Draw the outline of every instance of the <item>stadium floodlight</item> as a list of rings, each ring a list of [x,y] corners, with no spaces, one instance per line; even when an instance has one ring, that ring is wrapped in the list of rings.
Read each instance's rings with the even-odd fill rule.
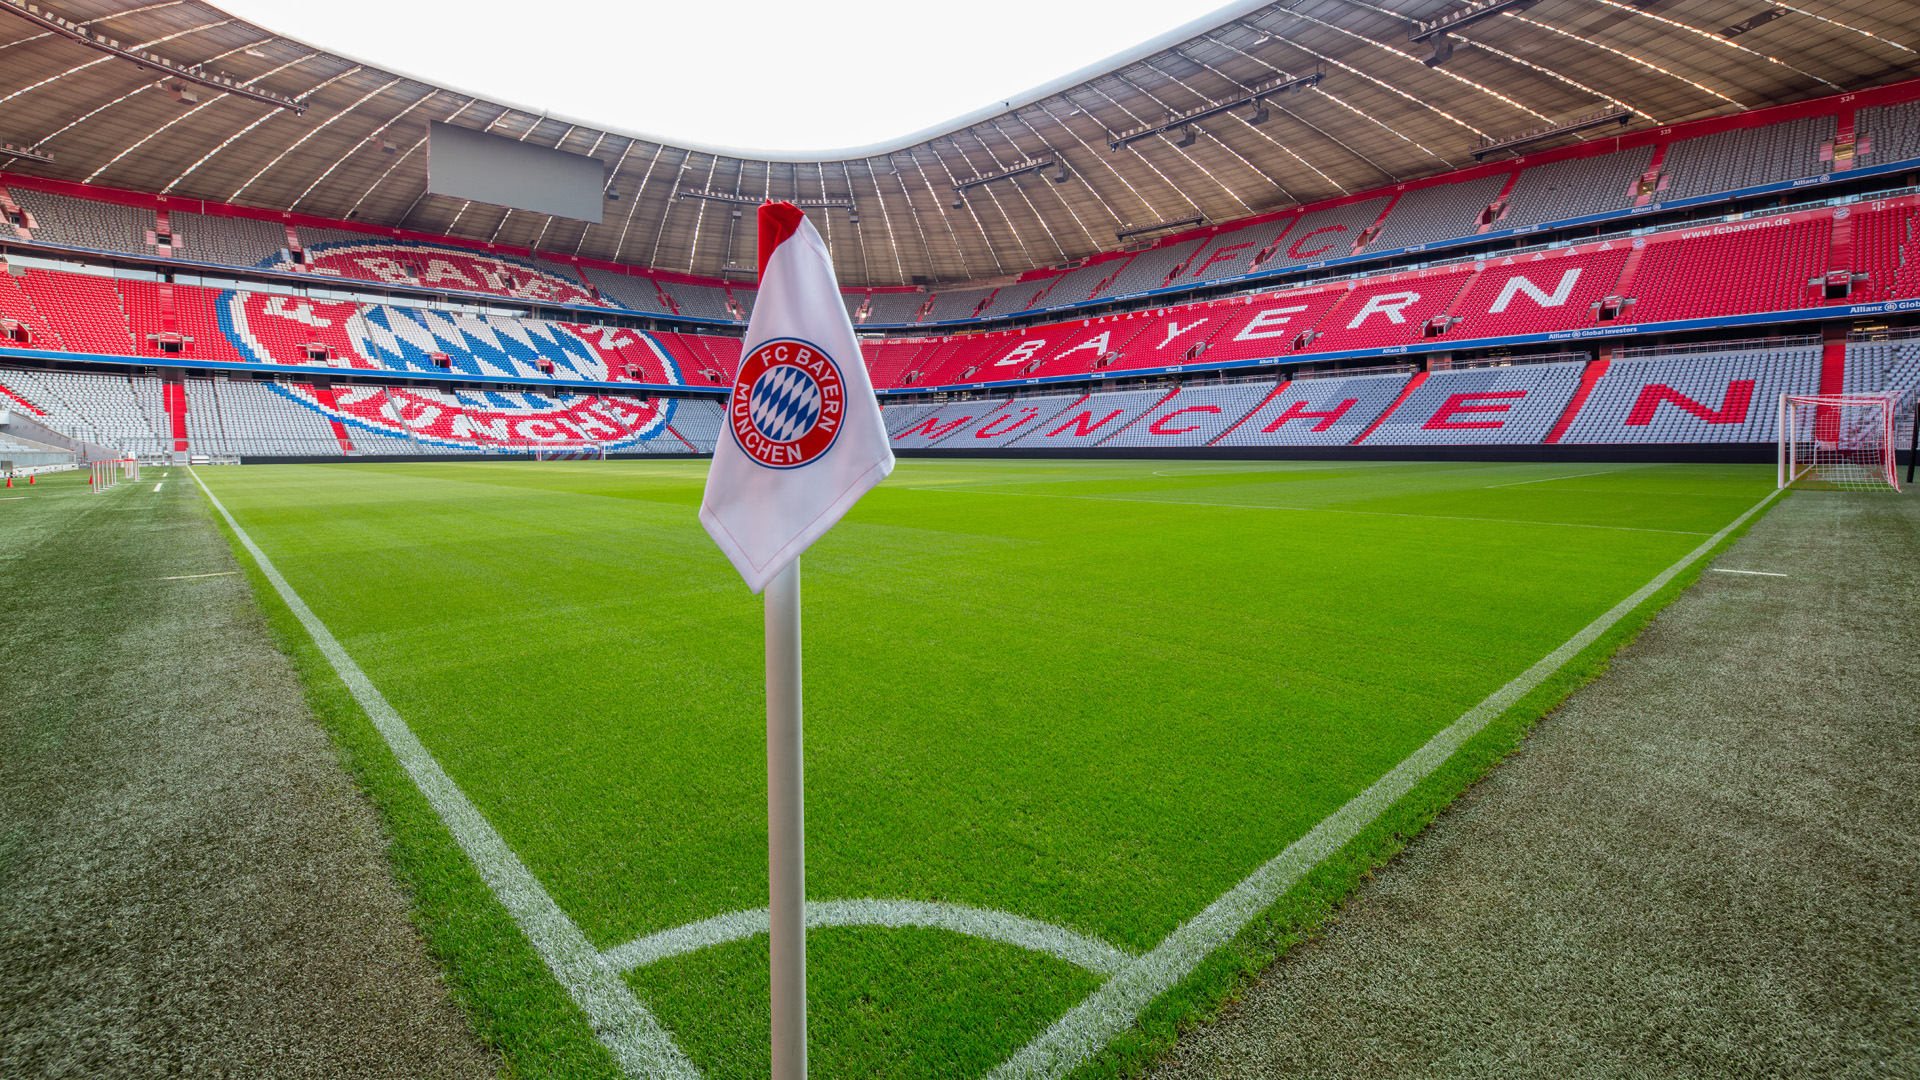
[[[1295,77],[1282,74],[1255,84],[1241,94],[1184,111],[1169,114],[1163,122],[1144,125],[1111,135],[1108,141],[1109,150],[1116,151],[1135,141],[1179,129],[1189,129],[1198,121],[1250,105],[1256,108],[1250,123],[1262,123],[1269,118],[1265,99],[1284,93],[1296,93],[1318,85],[1324,78],[1324,72],[1316,71],[1310,75]]]
[[[1183,130],[1182,137],[1173,144],[1177,148],[1187,148],[1196,144],[1198,138],[1199,128],[1194,125],[1187,125]]]
[[[244,84],[224,75],[207,72],[195,66],[176,65],[171,60],[122,43],[85,25],[73,22],[26,0],[0,0],[0,10],[8,11],[50,32],[88,47],[132,62],[142,69],[153,69],[162,72],[162,83],[174,79],[197,84],[228,94],[287,110],[299,116],[307,110],[305,105],[289,98]]]
[[[1896,415],[1902,410],[1903,400],[1891,394],[1839,395],[1780,395],[1778,430],[1778,488],[1800,487],[1868,491],[1900,491],[1896,455]],[[1904,402],[1905,408],[1912,409],[1911,397]]]
[[[993,172],[980,174],[955,182],[951,185],[956,193],[963,193],[973,187],[1054,167],[1058,163],[1051,156],[1041,158],[1028,158],[1014,164]],[[1055,182],[1064,182],[1058,176]]]
[[[677,193],[679,198],[689,198],[741,205],[757,206],[768,200],[760,196],[747,195],[701,188],[682,188]],[[851,214],[857,211],[851,196],[827,196],[823,197],[797,197],[785,200],[804,209],[843,209]]]
[[[1201,225],[1206,223],[1205,215],[1197,214],[1188,217],[1151,224],[1134,226],[1124,226],[1116,230],[1116,240],[1122,240],[1154,232],[1174,229],[1190,225]]]
[[[1451,35],[1468,26],[1507,12],[1523,10],[1535,4],[1539,0],[1480,0],[1430,23],[1416,21],[1408,36],[1409,43],[1431,42],[1433,52],[1423,62],[1429,67],[1436,67],[1452,58],[1455,38]]]
[[[35,161],[52,164],[55,160],[53,155],[36,147],[23,146],[7,142],[0,142],[0,157],[9,157]]]
[[[1483,143],[1471,152],[1476,161],[1483,161],[1485,157],[1495,153],[1512,151],[1535,143],[1612,124],[1624,127],[1630,122],[1635,114],[1631,108],[1623,106],[1582,115],[1562,122],[1547,125],[1500,140]]]

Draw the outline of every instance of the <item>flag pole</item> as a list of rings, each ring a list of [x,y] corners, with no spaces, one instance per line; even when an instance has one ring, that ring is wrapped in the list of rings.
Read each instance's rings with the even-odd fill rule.
[[[801,674],[801,628],[799,563],[797,558],[768,582],[764,592],[767,712],[770,954],[771,979],[771,1080],[804,1080],[806,1073],[806,1002],[805,987],[803,785]]]

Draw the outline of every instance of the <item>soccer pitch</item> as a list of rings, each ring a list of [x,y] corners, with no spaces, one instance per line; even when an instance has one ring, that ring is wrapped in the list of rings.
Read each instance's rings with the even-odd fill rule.
[[[810,1068],[818,1076],[1102,1075],[1135,1067],[1182,1022],[1206,1013],[1475,777],[1706,565],[1701,555],[1772,491],[1771,467],[1719,466],[907,460],[804,558],[808,900],[820,907],[808,939]],[[714,1079],[766,1075],[766,937],[751,931],[767,889],[761,608],[695,521],[705,462],[552,462],[200,468],[203,481],[665,1035],[689,1068]],[[397,865],[460,1000],[521,1076],[620,1075],[620,1069],[302,628],[244,552],[240,558],[350,764],[389,816]],[[1445,730],[1470,735],[1459,752],[1371,804],[1360,796]],[[1352,826],[1288,879],[1272,868],[1332,814]],[[1173,949],[1229,899],[1238,919]]]

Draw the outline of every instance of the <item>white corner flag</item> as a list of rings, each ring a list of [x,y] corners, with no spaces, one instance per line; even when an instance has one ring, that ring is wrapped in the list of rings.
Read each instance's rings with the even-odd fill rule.
[[[894,468],[894,456],[825,245],[802,211],[789,203],[768,203],[758,209],[759,291],[700,509],[701,522],[755,594],[764,591],[767,697],[770,969],[772,1080],[804,1080],[806,1073],[803,786],[801,720],[799,556]]]
[[[744,341],[739,371],[727,404],[726,423],[714,452],[699,517],[754,593],[760,593],[774,576],[834,525],[858,499],[893,471],[894,457],[826,246],[801,210],[788,203],[768,203],[759,208],[759,292]]]

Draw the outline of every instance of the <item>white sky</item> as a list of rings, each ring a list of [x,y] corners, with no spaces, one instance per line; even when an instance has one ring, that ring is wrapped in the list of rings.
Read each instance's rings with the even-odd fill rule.
[[[1130,48],[1220,7],[1226,0],[1102,0],[1098,2],[813,0],[810,4],[743,0],[617,3],[606,0],[572,0],[550,7],[483,0],[460,4],[397,0],[214,0],[217,6],[268,29],[456,89],[630,131],[705,144],[770,150],[813,151],[859,146],[904,136],[1006,98]]]

